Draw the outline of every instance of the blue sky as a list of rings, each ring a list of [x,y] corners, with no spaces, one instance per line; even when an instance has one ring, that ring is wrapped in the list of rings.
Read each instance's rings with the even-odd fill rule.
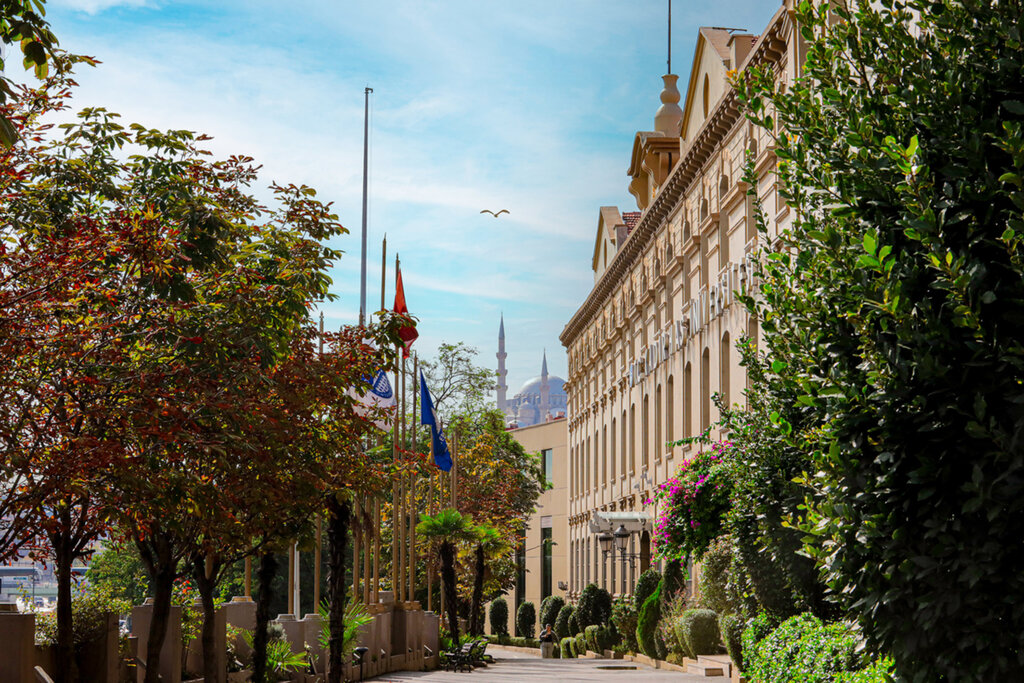
[[[420,318],[419,354],[431,356],[440,341],[463,341],[479,350],[481,364],[493,366],[499,315],[505,312],[510,393],[539,371],[542,349],[547,348],[550,372],[565,377],[566,360],[557,335],[593,286],[590,258],[600,205],[634,209],[625,174],[635,131],[651,129],[666,65],[666,0],[563,0],[504,2],[445,0],[374,2],[359,0],[281,1],[48,0],[48,17],[64,49],[98,58],[103,65],[80,72],[76,106],[104,106],[131,121],[153,127],[194,129],[215,137],[209,147],[217,154],[249,154],[263,164],[262,180],[309,184],[330,201],[351,233],[336,244],[347,252],[332,274],[338,300],[324,307],[329,326],[352,322],[358,317],[363,88],[371,85],[369,306],[379,305],[380,239],[386,231],[390,263],[399,250],[410,313]],[[687,79],[698,25],[712,25],[761,30],[780,3],[746,0],[697,3],[676,1],[673,8],[673,68]],[[512,212],[496,220],[478,212],[485,208]],[[393,273],[389,273],[388,306],[393,298]]]

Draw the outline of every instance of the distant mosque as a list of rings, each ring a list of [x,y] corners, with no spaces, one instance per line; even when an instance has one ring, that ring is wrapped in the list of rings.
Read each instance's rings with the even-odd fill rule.
[[[511,428],[526,427],[558,418],[564,418],[566,414],[567,400],[562,377],[549,376],[546,359],[546,350],[543,356],[540,376],[528,380],[511,400],[507,399],[507,379],[504,324],[502,315],[499,329],[497,358],[498,362],[497,408],[506,415],[506,424]]]

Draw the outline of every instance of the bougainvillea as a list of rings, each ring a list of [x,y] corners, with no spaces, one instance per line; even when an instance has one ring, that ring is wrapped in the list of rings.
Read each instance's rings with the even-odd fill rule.
[[[710,448],[683,462],[675,476],[660,485],[655,495],[660,504],[660,510],[655,527],[655,541],[658,554],[664,558],[678,558],[692,556],[699,559],[708,548],[712,540],[722,533],[725,515],[729,508],[732,483],[726,462],[733,443],[726,441],[712,443]]]

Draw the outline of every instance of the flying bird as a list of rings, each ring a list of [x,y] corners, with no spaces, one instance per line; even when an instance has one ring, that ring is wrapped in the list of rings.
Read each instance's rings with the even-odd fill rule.
[[[506,209],[501,209],[496,213],[490,210],[480,210],[481,214],[487,213],[492,215],[495,219],[503,213],[510,214],[510,212]]]

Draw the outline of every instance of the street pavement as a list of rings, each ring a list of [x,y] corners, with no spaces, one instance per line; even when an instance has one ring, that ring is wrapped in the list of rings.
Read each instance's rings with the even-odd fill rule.
[[[398,672],[371,679],[376,683],[392,683],[417,681],[423,683],[548,683],[572,681],[616,681],[620,683],[655,681],[674,681],[680,683],[706,683],[713,679],[666,670],[657,670],[639,663],[620,660],[588,659],[544,659],[526,654],[489,648],[488,651],[496,660],[485,668],[478,668],[471,672],[456,673],[443,671],[421,672]]]

